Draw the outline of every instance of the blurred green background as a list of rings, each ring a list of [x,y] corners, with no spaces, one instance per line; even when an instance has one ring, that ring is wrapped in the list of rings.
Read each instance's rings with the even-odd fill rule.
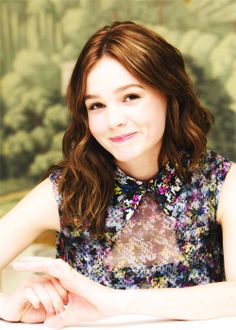
[[[209,147],[236,162],[236,4],[235,0],[75,0],[0,0],[0,34],[1,42],[0,65],[0,97],[1,119],[0,137],[1,141],[0,156],[0,215],[4,214],[34,185],[38,182],[50,164],[61,160],[61,141],[68,119],[64,99],[65,88],[71,68],[87,38],[99,28],[116,20],[132,20],[150,27],[163,36],[183,53],[190,74],[202,103],[210,109],[215,116],[215,124],[209,137]]]

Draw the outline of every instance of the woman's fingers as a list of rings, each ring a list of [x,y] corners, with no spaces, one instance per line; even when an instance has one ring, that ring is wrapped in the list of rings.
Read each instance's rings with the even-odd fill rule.
[[[36,309],[40,307],[40,303],[48,315],[54,315],[55,313],[59,313],[64,310],[64,306],[67,302],[67,291],[61,287],[57,279],[51,277],[45,276],[36,277],[25,283],[23,287],[24,292],[27,299],[32,305]]]
[[[43,306],[48,315],[53,315],[55,311],[54,308],[53,303],[51,297],[49,293],[49,286],[47,286],[47,289],[43,286],[39,284],[34,284],[32,288],[35,293],[38,297],[38,298]]]
[[[51,277],[50,280],[58,293],[60,296],[64,304],[67,304],[68,302],[68,293],[66,289],[60,285],[59,281],[57,281],[59,280],[53,277]]]
[[[50,283],[45,287],[44,288],[47,292],[50,298],[50,301],[54,310],[56,314],[62,312],[64,309],[64,303],[61,296],[58,293],[54,286]]]
[[[25,257],[20,260],[12,264],[14,269],[20,271],[25,271],[45,273],[53,277],[57,278],[65,289],[74,293],[79,294],[79,290],[76,284],[78,280],[81,275],[78,273],[64,261],[60,259],[47,258],[43,257]],[[82,276],[81,279],[82,281]]]
[[[38,309],[40,307],[40,303],[41,303],[39,298],[38,296],[33,289],[29,287],[30,288],[25,288],[24,290],[26,298],[32,305],[35,309]]]
[[[67,263],[60,259],[47,258],[43,257],[24,257],[19,260],[14,262],[13,261],[12,267],[16,270],[21,271],[25,271],[40,272],[45,273],[57,278],[67,280],[71,280],[71,279],[76,272],[75,270],[70,267]]]
[[[67,291],[60,283],[58,279],[51,276],[45,275],[40,275],[42,276],[37,276],[31,279],[30,282],[26,282],[26,286],[29,286],[29,284],[33,284],[31,285],[38,284],[46,285],[49,283],[53,286],[54,290],[61,298],[64,304],[67,304],[68,300],[68,296]]]

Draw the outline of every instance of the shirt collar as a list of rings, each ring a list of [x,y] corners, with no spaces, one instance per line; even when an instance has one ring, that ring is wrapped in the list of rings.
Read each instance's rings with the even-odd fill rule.
[[[154,178],[148,181],[141,181],[137,180],[123,172],[119,167],[116,168],[115,173],[115,197],[126,213],[128,213],[128,217],[131,217],[132,213],[138,206],[143,194],[146,192],[151,191],[154,195],[165,213],[170,216],[172,213],[175,201],[180,192],[183,185],[183,180],[177,175],[176,171],[176,167],[168,160],[160,169]]]

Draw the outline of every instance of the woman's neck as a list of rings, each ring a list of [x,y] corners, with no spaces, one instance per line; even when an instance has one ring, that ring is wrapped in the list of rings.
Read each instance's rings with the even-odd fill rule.
[[[140,162],[136,160],[135,160],[128,163],[124,162],[121,162],[117,161],[116,163],[119,168],[125,173],[131,177],[139,181],[147,181],[151,179],[157,174],[159,170],[158,165],[158,161],[154,162],[150,162],[150,160]]]

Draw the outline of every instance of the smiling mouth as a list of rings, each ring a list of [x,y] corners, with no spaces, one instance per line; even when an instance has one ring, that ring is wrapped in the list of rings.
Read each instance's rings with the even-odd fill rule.
[[[133,133],[125,134],[120,136],[112,137],[109,139],[113,142],[122,142],[132,138],[137,132],[135,132]]]

